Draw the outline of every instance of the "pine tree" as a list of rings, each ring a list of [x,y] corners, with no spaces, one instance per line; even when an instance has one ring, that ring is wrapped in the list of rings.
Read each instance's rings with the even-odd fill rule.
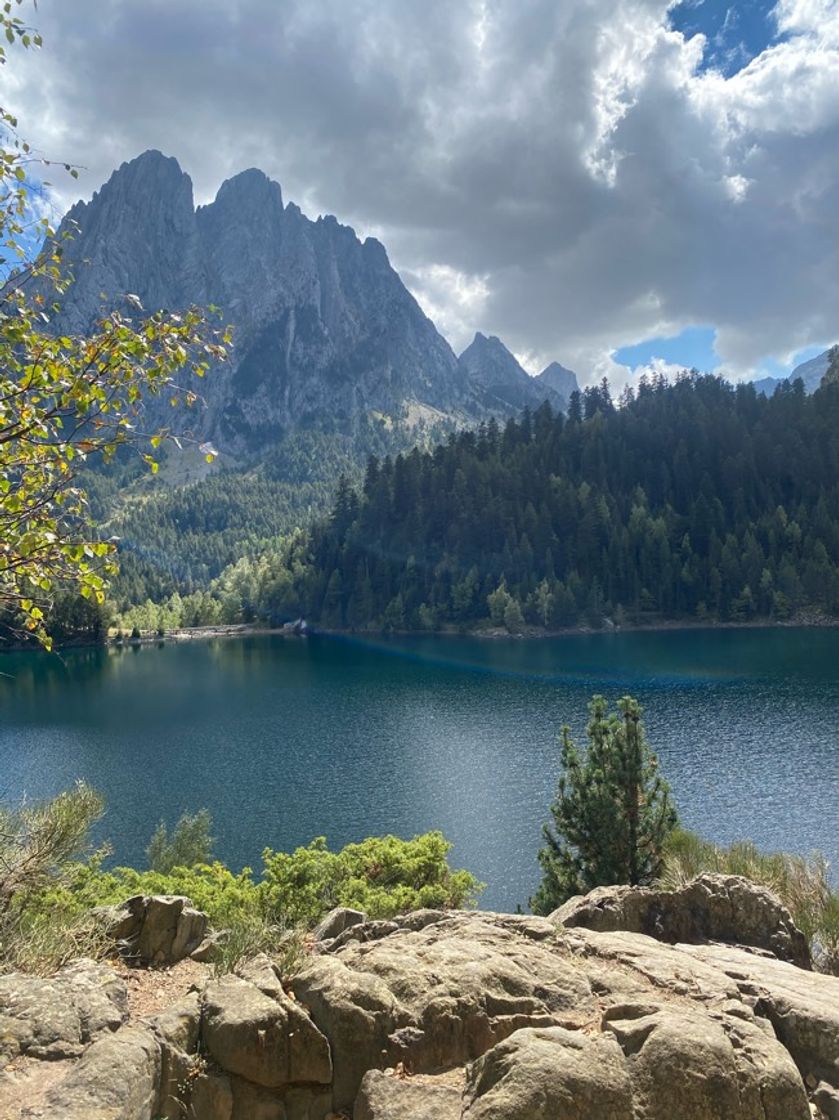
[[[551,806],[554,828],[544,825],[545,845],[538,854],[544,877],[530,905],[535,913],[548,914],[570,897],[601,885],[651,883],[661,872],[663,843],[679,821],[666,781],[659,775],[657,758],[646,741],[639,703],[627,695],[617,702],[617,713],[610,712],[603,696],[594,696],[589,706],[588,749],[582,754],[574,744],[568,727],[562,728],[562,767],[557,797]]]

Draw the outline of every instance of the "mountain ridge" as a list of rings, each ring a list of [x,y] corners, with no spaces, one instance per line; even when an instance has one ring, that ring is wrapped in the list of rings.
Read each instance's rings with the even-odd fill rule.
[[[198,435],[212,438],[221,450],[239,458],[260,453],[291,432],[315,427],[348,431],[369,420],[412,430],[422,425],[462,426],[495,416],[501,419],[546,400],[561,409],[564,398],[528,375],[498,339],[480,361],[459,359],[391,265],[385,247],[375,238],[362,239],[331,215],[310,219],[292,202],[284,203],[281,186],[255,167],[224,180],[211,202],[195,207],[191,180],[175,158],[152,149],[118,167],[88,202],[73,205],[58,233],[77,225],[80,233],[66,244],[64,256],[75,278],[63,298],[54,329],[84,333],[101,313],[101,292],[118,308],[125,293],[136,294],[147,311],[214,304],[235,329],[230,363],[214,368],[206,386],[207,408],[197,420]]]

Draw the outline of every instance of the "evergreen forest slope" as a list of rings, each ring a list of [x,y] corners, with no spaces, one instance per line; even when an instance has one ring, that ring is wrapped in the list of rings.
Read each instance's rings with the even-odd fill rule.
[[[435,450],[370,460],[359,491],[342,480],[332,513],[304,536],[299,534],[247,575],[250,615],[274,623],[300,614],[325,627],[412,629],[501,625],[514,632],[529,624],[551,628],[616,621],[785,619],[804,611],[839,614],[839,386],[827,384],[809,397],[799,380],[765,399],[749,385],[732,386],[718,377],[692,374],[671,383],[662,378],[646,381],[615,408],[606,385],[574,395],[567,418],[545,406],[502,428],[494,421],[454,435]],[[237,584],[227,579],[228,602]]]

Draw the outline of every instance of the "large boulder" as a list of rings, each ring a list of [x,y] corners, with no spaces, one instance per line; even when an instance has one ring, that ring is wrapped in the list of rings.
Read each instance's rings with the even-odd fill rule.
[[[7,1052],[32,1085],[31,1066],[69,1053],[69,1073],[26,1111],[9,1113],[69,1120],[328,1120],[338,1115],[370,1120],[672,1120],[835,1120],[839,1103],[839,978],[818,975],[767,955],[722,944],[669,944],[640,933],[561,927],[545,919],[487,913],[423,911],[390,921],[353,924],[313,955],[288,988],[275,964],[263,954],[240,966],[238,974],[214,979],[153,1018],[122,1026],[116,977],[101,966],[82,963],[45,982],[11,976],[0,981],[7,1017],[17,1031]],[[45,1017],[43,1000],[54,1009],[64,999],[54,1023]],[[0,1071],[0,1114],[3,1118],[3,1075]]]
[[[550,919],[568,928],[583,927],[600,932],[626,931],[644,934],[669,943],[696,943],[716,941],[765,950],[780,959],[807,969],[813,967],[806,937],[796,926],[788,910],[772,892],[742,877],[717,874],[702,874],[677,891],[621,886],[599,887],[584,896],[575,896],[550,915]]]
[[[597,1031],[574,1032],[558,1028],[520,1030],[492,1049],[468,1069],[463,1120],[661,1120],[810,1120],[810,1109],[801,1077],[782,1045],[752,1022],[724,1013],[709,1017],[689,1008],[655,1004],[616,1006]]]
[[[32,1115],[48,1120],[156,1120],[159,1116],[161,1047],[153,1031],[146,1026],[126,1026],[112,1035],[102,1037],[90,1047],[64,1080],[48,1095],[46,1107]]]
[[[468,1069],[463,1116],[471,1120],[585,1120],[596,1117],[600,1120],[633,1120],[631,1086],[623,1055],[614,1037],[607,1035],[592,1036],[558,1027],[520,1030],[490,1050]]]
[[[208,926],[207,915],[194,908],[190,899],[184,896],[146,896],[138,895],[130,898],[114,909],[111,914],[110,934],[117,943],[123,956],[138,963],[172,964],[184,959],[199,948],[204,941]]]
[[[345,907],[338,907],[329,912],[317,926],[313,932],[314,942],[323,942],[332,941],[350,927],[356,925],[364,923],[367,916],[361,911]]]
[[[297,1083],[329,1085],[332,1079],[332,1065],[328,1042],[300,1006],[280,989],[268,996],[252,983],[238,976],[228,975],[207,985],[203,993],[201,1037],[206,1051],[222,1070],[266,1089],[279,1089]]]
[[[824,1082],[826,1099],[828,1089],[839,1095],[839,978],[796,969],[774,960],[762,958],[728,946],[679,947],[706,966],[713,967],[735,984],[742,1001],[753,1007],[756,1013],[770,1022],[776,1035],[792,1056],[809,1086]]]
[[[161,1064],[159,1083],[159,1103],[157,1120],[183,1120],[185,1106],[190,1103],[191,1090],[200,1067],[197,1055],[198,1046],[201,1008],[198,992],[192,992],[147,1022],[160,1044]]]
[[[455,1066],[476,1058],[501,1039],[523,1026],[581,1025],[592,1012],[596,1002],[585,974],[558,951],[558,934],[547,920],[476,914],[437,914],[435,919],[414,929],[411,918],[387,923],[395,928],[383,934],[380,923],[370,923],[374,931],[358,925],[345,932],[357,935],[331,953],[318,957],[291,982],[295,996],[309,1009],[316,1024],[330,1042],[335,1069],[334,1102],[336,1110],[351,1108],[365,1071],[401,1062],[415,1074]],[[372,931],[381,936],[367,940]]]
[[[460,1088],[450,1084],[441,1083],[437,1078],[423,1076],[408,1078],[395,1076],[393,1071],[370,1070],[363,1078],[353,1111],[353,1120],[441,1120],[461,1120],[462,1093]]]
[[[77,1057],[94,1040],[103,1034],[116,1030],[127,1019],[127,993],[124,981],[109,967],[89,960],[81,959],[63,968],[53,977],[48,979],[17,973],[0,976],[0,1066],[20,1054],[28,1054],[35,1058],[54,1059]]]

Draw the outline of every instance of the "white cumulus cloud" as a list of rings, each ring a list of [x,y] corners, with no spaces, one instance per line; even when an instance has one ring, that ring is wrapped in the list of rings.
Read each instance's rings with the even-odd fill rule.
[[[669,0],[461,0],[142,0],[41,0],[36,16],[46,47],[28,58],[16,53],[4,69],[4,101],[19,115],[22,132],[47,154],[85,166],[79,184],[61,182],[57,205],[95,190],[117,164],[152,146],[176,156],[193,178],[198,201],[208,200],[223,178],[247,166],[261,166],[309,213],[328,211],[383,240],[396,267],[457,349],[478,329],[498,335],[534,368],[555,358],[591,379],[614,369],[614,348],[701,322],[717,327],[716,347],[726,370],[742,375],[764,358],[835,337],[839,297],[839,0],[780,0],[773,14],[779,37],[731,78],[702,67],[705,37],[686,38],[668,23]]]

